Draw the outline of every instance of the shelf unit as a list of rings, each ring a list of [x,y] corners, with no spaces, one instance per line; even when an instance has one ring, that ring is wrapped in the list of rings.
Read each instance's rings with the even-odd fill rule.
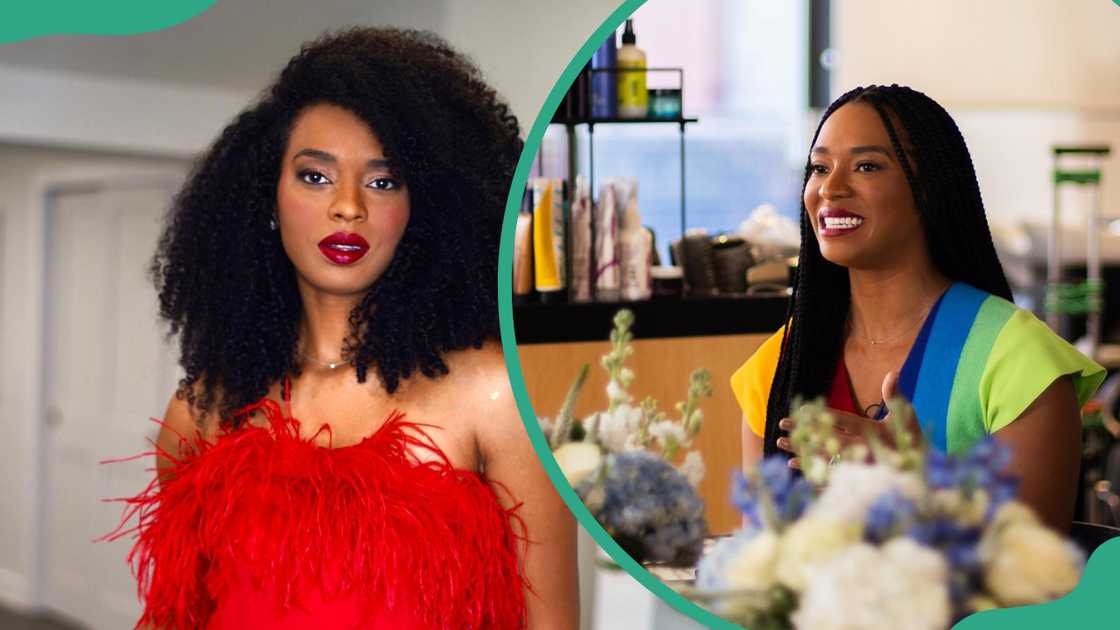
[[[575,179],[578,172],[578,158],[579,150],[576,128],[586,125],[588,132],[588,175],[591,194],[593,199],[597,193],[595,186],[595,158],[594,133],[596,125],[611,125],[622,124],[626,125],[645,124],[661,125],[670,124],[677,125],[679,130],[679,168],[680,230],[683,238],[687,223],[686,182],[686,156],[685,133],[686,125],[700,121],[694,117],[658,118],[653,117],[635,118],[609,117],[610,118],[588,116],[571,119],[562,117],[552,119],[551,124],[564,126],[567,132],[568,184],[569,190],[575,191]],[[573,84],[567,97],[572,99],[573,93],[584,90],[580,98],[586,108],[590,109],[590,86],[593,82],[591,77],[597,73],[616,74],[622,72],[634,72],[626,68],[598,68],[586,70]],[[682,111],[684,98],[683,92],[684,74],[683,68],[675,67],[652,67],[644,69],[646,73],[672,73],[677,75],[677,86],[681,93]]]
[[[567,132],[568,154],[569,189],[574,190],[576,174],[578,170],[578,140],[576,130],[579,126],[586,126],[588,130],[588,141],[589,183],[593,197],[595,193],[595,161],[594,130],[597,125],[610,124],[674,124],[679,126],[679,173],[680,229],[683,237],[687,223],[686,186],[686,154],[685,129],[687,124],[699,122],[696,117],[684,117],[673,119],[649,118],[634,119],[614,118],[592,118],[576,121],[553,121],[553,124],[565,126]]]
[[[518,344],[566,343],[606,340],[612,318],[619,308],[629,308],[636,316],[632,331],[637,339],[685,338],[759,333],[771,333],[780,327],[786,315],[789,298],[785,296],[748,296],[735,295],[688,297],[634,301],[517,305],[514,310],[514,327]],[[697,318],[696,312],[703,312],[705,317]]]

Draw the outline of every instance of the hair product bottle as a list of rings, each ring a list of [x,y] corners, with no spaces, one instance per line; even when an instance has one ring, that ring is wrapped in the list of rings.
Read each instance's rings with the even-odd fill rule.
[[[620,273],[618,257],[618,227],[614,185],[612,179],[607,179],[602,185],[598,203],[594,207],[594,219],[595,229],[594,233],[595,297],[596,301],[611,302],[618,300],[620,287]]]
[[[620,179],[620,188],[624,189],[618,196],[625,208],[621,217],[621,228],[619,234],[621,273],[621,299],[630,301],[650,299],[651,294],[650,256],[652,247],[651,234],[642,227],[637,201],[637,180],[633,178]]]
[[[514,256],[514,274],[513,281],[514,303],[521,304],[529,302],[531,298],[534,285],[533,268],[533,252],[532,213],[523,211],[518,213],[515,231]]]
[[[533,190],[533,244],[535,284],[542,302],[549,303],[562,302],[565,297],[565,222],[562,201],[562,181],[545,178],[534,178],[532,182]]]
[[[588,179],[584,175],[577,176],[571,207],[569,226],[569,240],[571,247],[570,302],[588,302],[592,300],[592,278],[591,255],[592,251],[591,230],[592,206]]]
[[[612,31],[607,38],[596,51],[590,61],[590,114],[592,118],[616,118],[618,101],[617,86],[617,76],[611,71],[617,64],[616,34]]]
[[[617,50],[617,66],[619,70],[617,78],[618,116],[622,118],[646,118],[649,111],[646,69],[646,53],[636,46],[636,38],[633,28],[633,20],[627,18],[622,38],[623,46]]]

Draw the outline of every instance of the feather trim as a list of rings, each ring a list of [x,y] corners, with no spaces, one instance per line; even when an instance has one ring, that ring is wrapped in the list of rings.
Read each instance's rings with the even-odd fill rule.
[[[311,592],[327,600],[357,597],[365,617],[403,608],[428,628],[523,628],[525,621],[525,583],[519,569],[518,541],[526,541],[517,508],[503,509],[490,485],[476,473],[455,469],[419,424],[404,421],[403,414],[394,412],[376,432],[354,445],[330,450],[299,436],[299,422],[285,413],[275,401],[265,399],[236,412],[238,416],[260,410],[269,421],[268,429],[249,425],[221,434],[215,442],[180,435],[180,455],[177,459],[156,446],[155,453],[174,463],[161,483],[155,479],[136,497],[116,499],[126,503],[121,525],[104,539],[115,540],[133,533],[137,539],[127,559],[138,578],[138,591],[146,607],[136,627],[204,628],[217,606],[237,604],[221,600],[247,576],[255,587],[278,595],[278,607],[306,607]],[[415,453],[434,453],[436,461],[421,461]],[[125,529],[134,517],[138,524]]]

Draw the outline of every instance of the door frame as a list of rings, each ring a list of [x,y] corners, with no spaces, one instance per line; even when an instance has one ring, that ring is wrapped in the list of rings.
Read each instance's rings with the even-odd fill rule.
[[[106,189],[144,188],[158,183],[174,190],[182,185],[187,170],[164,167],[132,168],[124,166],[99,166],[69,169],[63,173],[36,178],[32,187],[32,198],[36,200],[32,230],[40,254],[27,262],[35,266],[30,275],[38,279],[38,294],[34,302],[34,321],[38,322],[36,353],[32,367],[36,374],[31,395],[31,415],[36,425],[31,433],[34,444],[32,448],[34,467],[28,483],[34,500],[34,510],[31,516],[33,541],[30,583],[30,604],[33,609],[46,609],[48,599],[47,566],[52,497],[50,479],[49,454],[54,445],[47,420],[50,375],[48,361],[48,333],[52,322],[53,312],[49,297],[49,283],[51,279],[50,246],[47,238],[55,201],[59,195],[77,192],[93,192]]]

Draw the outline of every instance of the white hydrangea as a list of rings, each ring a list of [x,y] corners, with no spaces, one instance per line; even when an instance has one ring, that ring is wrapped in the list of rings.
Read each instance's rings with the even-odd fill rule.
[[[960,524],[967,527],[983,525],[990,503],[990,499],[986,491],[978,489],[970,493],[968,497],[958,488],[947,488],[934,491],[930,496],[932,507],[938,513],[953,517]]]
[[[574,487],[599,467],[603,459],[601,448],[596,444],[585,442],[569,442],[557,449],[553,454],[558,464],[569,483]]]
[[[606,391],[608,401],[623,400],[629,401],[630,397],[626,391],[618,382],[618,381],[612,378],[607,382]]]
[[[762,530],[740,547],[739,551],[726,561],[725,566],[727,585],[731,590],[740,589],[760,591],[768,589],[776,583],[775,571],[779,547],[779,536],[773,530]]]
[[[622,446],[622,452],[627,452],[645,450],[644,445],[639,442],[639,435],[635,432],[628,435]]]
[[[898,490],[903,496],[918,501],[925,490],[923,480],[914,473],[904,473],[886,465],[844,461],[833,466],[829,475],[828,486],[810,508],[810,514],[836,522],[865,522],[870,507],[879,497],[892,490]]]
[[[674,444],[679,447],[687,443],[688,437],[686,432],[682,425],[671,420],[663,420],[652,424],[648,428],[651,437],[658,442],[659,446],[663,449],[668,448],[670,444]]]
[[[688,453],[679,467],[679,471],[685,476],[693,487],[698,487],[706,473],[706,468],[700,453],[694,450]]]
[[[601,441],[599,438],[599,417],[601,412],[594,412],[582,420],[581,424],[586,434],[585,441],[592,441],[601,445]]]
[[[598,412],[584,424],[587,430],[600,445],[608,452],[618,453],[642,448],[635,440],[642,417],[642,410],[627,403],[622,403],[611,412]]]
[[[541,430],[545,437],[546,441],[551,441],[554,426],[547,416],[537,416],[538,423]]]
[[[696,584],[699,589],[723,591],[728,589],[727,581],[728,577],[727,566],[732,559],[737,557],[741,548],[752,540],[759,530],[744,528],[735,532],[730,536],[715,539],[710,547],[706,548],[696,567]]]
[[[628,384],[632,383],[635,377],[634,372],[630,368],[626,367],[622,367],[619,371],[619,380],[623,383]]]
[[[1040,523],[1029,509],[1017,502],[1010,502],[1000,508],[981,541],[979,551],[984,570],[984,579],[987,589],[999,603],[1005,606],[1017,606],[1041,603],[1066,595],[1076,587],[1083,569],[1084,559],[1081,551],[1071,543]]]
[[[900,537],[879,548],[863,543],[849,547],[818,567],[810,574],[797,611],[791,616],[795,627],[809,630],[878,630],[886,628],[906,628],[912,630],[943,630],[951,622],[951,607],[947,584],[948,567],[940,554],[909,539]]]
[[[828,561],[839,552],[860,542],[862,534],[862,527],[859,522],[835,521],[827,518],[806,516],[795,522],[783,533],[780,546],[780,555],[777,565],[777,577],[781,583],[795,591],[804,590],[807,578],[814,572],[815,567]]]

